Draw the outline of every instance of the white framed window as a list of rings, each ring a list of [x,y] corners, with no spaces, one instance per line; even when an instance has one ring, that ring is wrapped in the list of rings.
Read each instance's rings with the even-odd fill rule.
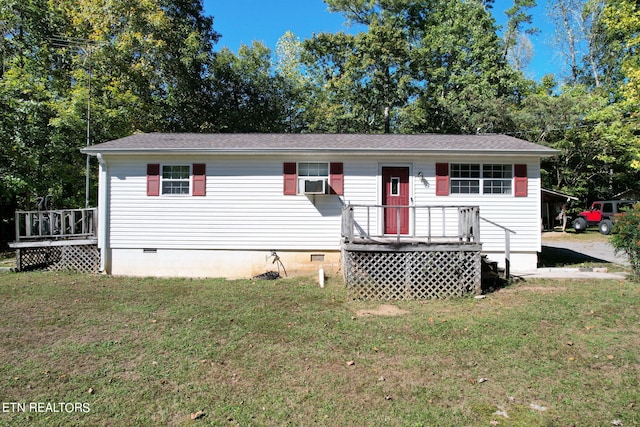
[[[512,194],[512,188],[513,168],[511,164],[485,164],[483,167],[483,194]]]
[[[309,193],[316,194],[322,194],[327,192],[327,184],[329,177],[329,162],[299,162],[297,167],[298,175],[298,193],[301,194]]]
[[[400,178],[398,177],[391,177],[390,182],[390,196],[399,196],[400,194]]]
[[[161,172],[161,195],[190,195],[190,185],[191,165],[163,165]]]
[[[451,164],[450,179],[450,190],[451,194],[512,194],[513,170],[513,165],[509,164]]]
[[[451,190],[451,194],[479,194],[480,190],[480,178],[481,174],[480,172],[481,166],[478,164],[451,164],[450,180]]]

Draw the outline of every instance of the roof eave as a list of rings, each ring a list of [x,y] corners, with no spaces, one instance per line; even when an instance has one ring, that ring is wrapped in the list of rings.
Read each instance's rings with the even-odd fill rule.
[[[451,155],[474,156],[478,154],[500,156],[519,156],[552,157],[560,153],[558,150],[501,150],[497,149],[487,150],[452,149],[426,149],[422,150],[394,148],[382,149],[360,148],[337,149],[333,148],[282,148],[248,149],[244,148],[232,149],[173,148],[137,149],[101,149],[82,148],[80,153],[91,155],[151,155],[174,154],[203,155],[248,155],[289,154],[323,154],[332,153],[344,155],[392,155],[396,156],[409,155]]]

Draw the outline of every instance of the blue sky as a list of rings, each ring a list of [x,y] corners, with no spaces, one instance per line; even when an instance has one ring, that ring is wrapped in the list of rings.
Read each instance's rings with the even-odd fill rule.
[[[216,50],[226,47],[236,53],[241,44],[250,44],[255,40],[262,42],[274,51],[277,41],[288,29],[301,39],[310,38],[314,33],[325,32],[350,31],[341,14],[330,13],[322,0],[204,0],[205,14],[214,17],[214,29],[223,36],[215,47]],[[534,25],[542,31],[539,35],[532,37],[534,48],[534,57],[527,73],[528,77],[538,80],[547,73],[559,73],[558,66],[559,59],[554,57],[549,47],[553,32],[545,10],[546,0],[539,0],[536,8],[532,10],[534,17]],[[511,6],[512,0],[496,0],[493,10],[494,15],[499,24],[504,24],[505,20],[504,10]]]

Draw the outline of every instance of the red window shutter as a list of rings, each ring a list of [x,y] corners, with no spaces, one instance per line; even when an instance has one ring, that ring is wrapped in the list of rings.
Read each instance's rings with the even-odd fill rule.
[[[343,163],[330,163],[330,194],[344,195],[344,182]]]
[[[290,163],[283,163],[283,172],[284,180],[283,195],[297,195],[297,166],[295,162]]]
[[[514,167],[514,186],[515,188],[514,193],[515,197],[528,197],[528,189],[527,164],[515,164]]]
[[[193,171],[192,184],[193,182],[192,195],[195,196],[206,196],[206,164],[192,164]]]
[[[436,163],[436,196],[449,196],[449,167],[448,163]]]
[[[160,192],[160,164],[147,164],[147,196],[159,196]]]

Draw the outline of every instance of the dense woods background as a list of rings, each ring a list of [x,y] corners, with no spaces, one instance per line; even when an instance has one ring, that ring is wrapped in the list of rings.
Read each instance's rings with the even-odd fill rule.
[[[536,0],[514,0],[503,29],[498,27],[491,13],[492,0],[325,0],[331,10],[360,25],[362,33],[323,33],[301,41],[291,32],[283,35],[274,53],[257,41],[235,53],[215,46],[219,38],[213,17],[204,15],[201,0],[0,0],[0,218],[6,226],[15,209],[34,209],[38,198],[50,194],[54,207],[84,207],[85,158],[78,150],[88,142],[94,144],[140,132],[504,133],[559,149],[563,154],[545,164],[544,186],[590,201],[639,188],[640,8],[635,0],[550,0],[550,13],[556,26],[555,46],[566,62],[567,76],[546,75],[538,82],[526,79],[522,71],[532,56],[528,36],[534,33],[530,11]],[[95,182],[92,178],[91,205],[95,205]]]

